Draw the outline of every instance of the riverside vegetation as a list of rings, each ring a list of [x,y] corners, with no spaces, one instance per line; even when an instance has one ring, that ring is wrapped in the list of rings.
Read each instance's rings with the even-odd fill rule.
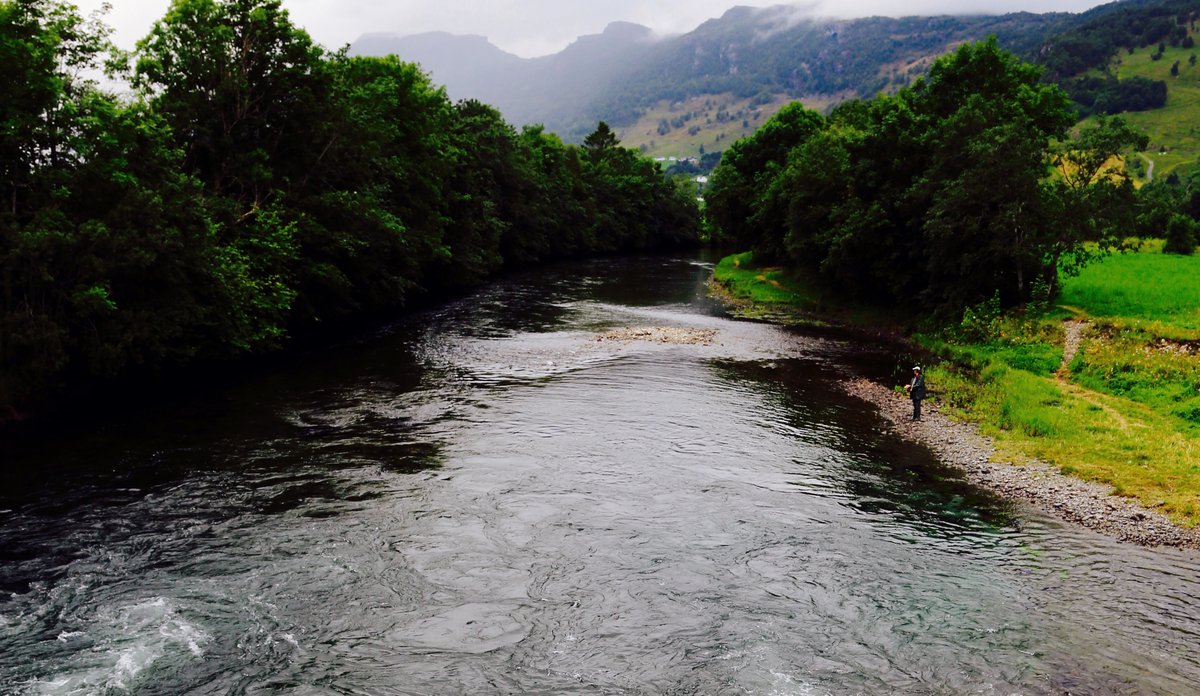
[[[1145,145],[1144,138],[1116,119],[1100,119],[1070,135],[1074,121],[1061,88],[1037,81],[1039,72],[988,42],[964,46],[932,67],[928,78],[895,95],[838,108],[827,118],[789,106],[751,138],[736,143],[714,173],[708,208],[719,234],[753,252],[725,258],[715,269],[716,282],[767,307],[783,305],[857,321],[851,308],[859,303],[899,317],[915,344],[937,356],[928,376],[944,406],[995,439],[1000,457],[1018,462],[1037,458],[1075,476],[1103,483],[1186,526],[1200,524],[1200,367],[1196,353],[1200,338],[1196,257],[1163,253],[1163,242],[1131,243],[1121,233],[1146,222],[1148,202],[1138,197],[1114,155]]]
[[[67,386],[204,361],[219,361],[276,350],[292,337],[338,319],[399,308],[420,294],[470,286],[505,268],[568,256],[695,244],[700,224],[694,196],[664,178],[656,164],[620,144],[603,122],[578,148],[533,125],[516,131],[492,108],[476,101],[452,102],[417,66],[396,60],[327,52],[291,23],[279,0],[176,0],[129,57],[117,54],[107,42],[108,28],[60,0],[0,0],[0,230],[0,421],[47,401]],[[129,79],[132,97],[118,99],[87,79],[108,57],[108,68]]]
[[[996,442],[998,458],[1018,462],[1035,459],[1052,463],[1065,473],[1112,486],[1118,494],[1129,496],[1189,527],[1200,523],[1200,389],[1200,286],[1200,258],[1161,254],[1161,242],[1148,242],[1136,251],[1115,255],[1086,267],[1079,276],[1064,279],[1059,305],[1002,313],[995,304],[974,308],[962,323],[937,332],[913,333],[913,342],[938,358],[928,369],[928,379],[945,410],[978,426]],[[785,316],[790,308],[805,313],[838,310],[812,290],[813,281],[778,268],[755,267],[749,253],[724,258],[715,270],[715,279],[736,295],[751,299],[763,314],[774,319]],[[1063,364],[1068,339],[1064,326],[1080,331],[1070,360]]]

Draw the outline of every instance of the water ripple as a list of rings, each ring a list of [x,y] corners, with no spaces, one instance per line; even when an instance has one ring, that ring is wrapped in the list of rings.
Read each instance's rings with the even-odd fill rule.
[[[888,431],[870,411],[831,384],[858,346],[722,317],[700,294],[707,271],[690,260],[649,259],[549,269],[526,275],[200,404],[154,413],[89,440],[47,447],[19,463],[26,475],[7,495],[0,523],[0,692],[25,694],[220,693],[940,694],[1190,694],[1199,682],[1200,558],[1193,554],[1130,548],[995,498]],[[596,333],[623,326],[676,326],[718,331],[711,346],[596,341]]]

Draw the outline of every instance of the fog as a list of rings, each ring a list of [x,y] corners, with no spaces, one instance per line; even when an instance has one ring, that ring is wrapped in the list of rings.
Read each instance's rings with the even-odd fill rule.
[[[611,21],[629,21],[645,25],[664,35],[690,31],[708,18],[718,17],[733,5],[769,6],[782,3],[739,0],[591,0],[305,0],[283,0],[294,22],[308,31],[315,40],[329,48],[338,48],[369,32],[409,34],[431,31],[484,35],[500,48],[527,58],[557,52],[580,35],[598,33]],[[1091,0],[840,0],[835,2],[824,0],[798,6],[819,16],[850,18],[875,15],[895,16],[935,14],[996,14],[1019,11],[1042,12],[1060,11],[1078,12],[1103,3]],[[114,40],[123,48],[131,48],[168,9],[170,0],[114,0],[105,22],[115,28]],[[103,0],[85,0],[76,3],[86,13],[99,9]]]

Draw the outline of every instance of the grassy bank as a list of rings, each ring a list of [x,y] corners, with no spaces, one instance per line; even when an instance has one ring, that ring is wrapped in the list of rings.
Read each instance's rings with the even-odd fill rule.
[[[824,290],[812,279],[800,274],[790,272],[780,267],[756,265],[751,251],[723,257],[714,270],[713,286],[733,307],[736,315],[746,318],[761,319],[796,325],[809,325],[846,324],[877,328],[890,331],[892,326],[888,313],[878,308],[852,304]]]
[[[1120,495],[1129,496],[1189,527],[1200,523],[1200,292],[1200,258],[1162,255],[1154,245],[1136,253],[1110,257],[1089,267],[1079,278],[1066,278],[1059,304],[1040,312],[994,315],[981,307],[972,320],[935,334],[916,334],[910,338],[939,357],[927,372],[932,391],[952,414],[973,422],[996,441],[1000,456],[1018,463],[1037,457],[1076,477],[1112,485]],[[724,258],[715,271],[715,281],[733,294],[769,308],[794,303],[803,311],[822,307],[819,294],[794,293],[795,301],[775,286],[805,288],[804,282],[772,269],[756,269],[749,255]],[[1065,366],[1063,360],[1068,331],[1079,334],[1078,348]],[[845,315],[862,319],[862,312]]]

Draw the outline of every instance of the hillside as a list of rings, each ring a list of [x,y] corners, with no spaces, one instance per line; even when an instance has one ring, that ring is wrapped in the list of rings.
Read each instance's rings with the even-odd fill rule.
[[[519,123],[539,122],[570,140],[579,140],[602,119],[618,126],[627,144],[658,154],[695,155],[700,145],[716,148],[753,130],[756,110],[760,123],[782,104],[797,99],[821,107],[852,96],[868,96],[904,85],[925,71],[932,59],[962,42],[996,34],[1006,46],[1021,52],[1033,51],[1045,36],[1066,26],[1074,15],[1018,13],[999,17],[948,17],[872,18],[834,21],[808,16],[790,5],[761,9],[736,7],[683,36],[655,37],[647,27],[615,22],[600,34],[582,37],[558,54],[526,60],[501,51],[481,37],[435,33],[405,37],[370,33],[351,44],[352,55],[394,54],[420,64],[455,98],[473,97],[498,106],[508,119]],[[669,126],[684,113],[694,114],[683,128],[658,129],[664,119]],[[741,111],[742,118],[726,118]]]
[[[1174,175],[1184,180],[1195,171],[1200,158],[1200,63],[1200,48],[1172,47],[1168,45],[1158,60],[1154,58],[1158,47],[1150,46],[1115,56],[1108,70],[1123,80],[1138,77],[1165,81],[1168,87],[1166,104],[1162,108],[1123,114],[1127,121],[1144,131],[1150,138],[1150,148],[1131,164],[1133,172],[1141,183]],[[1196,31],[1192,30],[1188,36],[1196,37]]]
[[[684,35],[657,38],[647,27],[616,22],[599,34],[581,37],[558,54],[527,60],[501,51],[482,37],[427,34],[406,37],[372,34],[353,42],[351,53],[369,55],[392,53],[421,64],[455,98],[473,97],[496,105],[513,123],[542,123],[569,141],[578,141],[602,119],[615,126],[624,143],[656,156],[692,156],[719,149],[748,134],[785,103],[796,100],[822,110],[842,100],[894,91],[923,74],[933,59],[960,44],[995,34],[1003,48],[1047,66],[1049,76],[1078,98],[1085,113],[1106,108],[1094,100],[1098,88],[1110,112],[1163,104],[1163,81],[1179,49],[1150,66],[1148,43],[1179,41],[1180,26],[1175,17],[1192,13],[1193,0],[1122,0],[1081,13],[1011,14],[1001,16],[822,19],[790,5],[761,8],[735,7]],[[1175,122],[1178,116],[1141,114],[1137,120],[1172,142],[1181,138],[1155,120]],[[1104,68],[1115,55],[1123,59],[1119,85]],[[1183,93],[1170,101],[1177,106],[1188,99]],[[1173,88],[1188,84],[1182,77],[1170,82]],[[1078,81],[1082,75],[1093,81],[1090,89]]]
[[[542,123],[557,133],[567,130],[566,124],[581,124],[571,139],[578,140],[595,127],[597,118],[579,116],[595,94],[607,92],[615,81],[630,73],[635,63],[641,61],[658,40],[648,28],[636,24],[617,22],[609,25],[601,34],[582,36],[559,53],[538,58],[526,59],[504,52],[480,36],[459,36],[437,32],[402,37],[392,34],[367,34],[355,41],[350,48],[351,55],[396,55],[405,60],[421,64],[436,83],[444,85],[451,99],[473,98],[498,107],[508,120],[517,124]]]

